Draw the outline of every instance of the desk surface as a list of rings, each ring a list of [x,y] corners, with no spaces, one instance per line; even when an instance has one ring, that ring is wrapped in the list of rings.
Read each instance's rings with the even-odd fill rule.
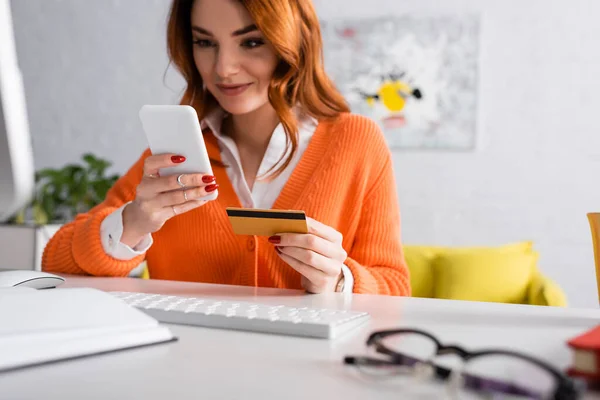
[[[365,353],[365,339],[373,330],[402,327],[418,327],[432,332],[445,342],[459,343],[470,349],[482,347],[501,347],[529,352],[564,369],[570,364],[570,351],[565,344],[566,340],[596,325],[600,319],[600,309],[572,309],[365,295],[326,294],[310,295],[299,291],[121,278],[88,278],[67,276],[67,282],[61,287],[92,287],[108,291],[129,291],[256,301],[264,303],[369,311],[372,317],[369,323],[347,335],[332,341],[193,327],[168,325],[179,338],[178,342],[41,366],[0,375],[0,397],[14,399],[100,399],[117,398],[164,399],[213,399],[270,398],[305,399],[310,397],[336,399],[401,398],[401,387],[359,379],[352,369],[342,364],[344,355]]]

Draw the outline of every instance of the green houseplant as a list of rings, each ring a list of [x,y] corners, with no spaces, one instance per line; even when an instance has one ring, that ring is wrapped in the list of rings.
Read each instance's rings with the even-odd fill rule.
[[[57,169],[50,168],[42,169],[36,172],[36,189],[32,200],[28,206],[23,209],[12,218],[10,222],[14,224],[32,223],[35,225],[62,224],[71,220],[79,213],[86,212],[103,201],[107,192],[114,184],[119,177],[118,174],[109,175],[105,174],[111,163],[90,153],[82,155],[82,164],[69,164]]]
[[[0,256],[0,268],[11,269],[26,269],[41,270],[41,259],[45,246],[62,225],[70,221],[79,213],[86,212],[103,201],[108,191],[119,177],[117,174],[107,175],[107,169],[112,165],[107,161],[88,153],[82,156],[82,162],[69,164],[61,168],[48,168],[37,171],[35,178],[36,184],[32,199],[28,204],[8,221],[0,225]]]

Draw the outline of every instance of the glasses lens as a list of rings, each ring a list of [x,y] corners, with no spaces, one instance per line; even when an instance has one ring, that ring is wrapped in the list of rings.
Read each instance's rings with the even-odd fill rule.
[[[361,360],[357,360],[356,365],[360,371],[369,375],[382,377],[403,375],[412,377],[424,368],[415,370],[415,366],[421,361],[426,361],[432,358],[435,353],[435,343],[427,337],[423,335],[411,333],[403,333],[388,336],[380,339],[369,348],[369,357]],[[387,352],[393,352],[389,355]]]
[[[402,355],[407,363],[419,361],[426,361],[430,360],[434,357],[436,350],[436,343],[427,336],[415,333],[402,333],[397,334],[391,335],[379,340],[379,343],[386,348]]]
[[[472,359],[465,363],[463,369],[463,388],[468,391],[478,388],[478,392],[485,392],[509,395],[511,399],[528,398],[546,398],[554,392],[556,384],[554,377],[544,369],[525,360],[515,357],[503,355],[488,355]]]

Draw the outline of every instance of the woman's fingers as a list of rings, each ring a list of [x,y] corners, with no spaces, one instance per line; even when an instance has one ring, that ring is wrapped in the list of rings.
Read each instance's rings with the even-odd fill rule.
[[[280,254],[284,254],[313,269],[317,270],[323,274],[334,277],[338,275],[340,270],[339,264],[330,258],[311,250],[297,247],[288,246],[286,247],[278,247]]]
[[[205,174],[182,174],[155,178],[145,177],[140,188],[139,195],[147,197],[152,197],[159,193],[168,192],[185,188],[190,189],[198,187],[203,187],[212,184],[215,180],[214,176]]]
[[[337,260],[342,262],[346,260],[347,254],[339,243],[331,242],[321,237],[311,234],[290,234],[286,233],[269,238],[275,245],[283,247],[295,247],[310,250],[323,256]]]
[[[315,286],[319,287],[326,286],[329,279],[332,279],[322,271],[309,265],[304,263],[293,257],[281,251],[279,255],[282,259],[284,261],[300,274],[305,277]]]
[[[190,201],[196,201],[200,199],[218,188],[218,184],[213,184],[189,189],[170,191],[172,192],[161,193],[155,196],[155,197],[151,202],[157,207],[162,207],[183,204]]]
[[[329,242],[341,244],[343,239],[343,235],[339,232],[333,228],[318,221],[312,218],[307,217],[307,222],[309,233],[315,235],[324,239]]]
[[[171,206],[164,207],[163,210],[166,219],[170,218],[176,215],[185,213],[201,206],[207,203],[207,201],[201,200],[193,200],[185,203]]]
[[[168,153],[160,154],[152,155],[148,157],[144,160],[143,175],[145,177],[158,177],[160,169],[174,166],[180,164],[185,161],[185,157],[179,155]]]
[[[285,249],[278,251],[279,255],[282,259],[285,262],[302,276],[301,281],[302,287],[307,291],[313,293],[318,293],[335,291],[341,272],[338,273],[333,276],[323,272],[323,271],[305,263],[283,252]]]

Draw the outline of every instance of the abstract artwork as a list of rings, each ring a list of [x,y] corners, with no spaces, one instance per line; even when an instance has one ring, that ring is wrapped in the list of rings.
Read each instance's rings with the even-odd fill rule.
[[[476,140],[478,64],[480,23],[477,15],[426,16],[406,15],[401,16],[354,20],[321,21],[324,44],[324,61],[326,70],[348,102],[352,112],[370,117],[378,123],[385,135],[388,145],[392,148],[474,150]]]

